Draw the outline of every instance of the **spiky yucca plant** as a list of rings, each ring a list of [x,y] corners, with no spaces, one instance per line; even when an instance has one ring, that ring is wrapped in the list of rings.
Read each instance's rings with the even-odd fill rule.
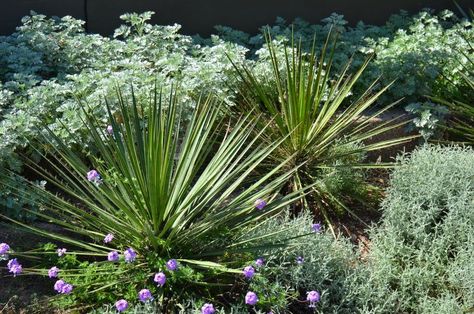
[[[464,73],[460,73],[465,83],[465,85],[459,88],[457,96],[450,100],[439,97],[428,97],[435,102],[445,105],[449,108],[451,114],[447,124],[442,127],[447,132],[448,138],[451,141],[459,142],[470,145],[474,145],[474,106],[473,102],[474,96],[474,60],[471,60],[467,54],[463,56],[468,60],[468,64],[463,66]]]
[[[24,252],[10,252],[14,258],[46,256],[46,267],[23,269],[24,274],[46,275],[48,267],[60,266],[59,278],[74,285],[69,304],[84,302],[110,303],[123,296],[135,300],[139,290],[147,286],[159,301],[170,300],[188,291],[189,287],[198,286],[195,292],[210,297],[209,287],[233,285],[235,273],[241,273],[242,259],[246,261],[258,247],[252,243],[256,240],[261,248],[262,240],[270,246],[284,244],[273,242],[270,234],[263,238],[234,242],[234,237],[248,229],[257,228],[260,221],[275,214],[292,203],[299,193],[281,196],[277,193],[295,170],[283,170],[287,165],[283,161],[259,178],[250,177],[253,172],[285,139],[279,139],[269,145],[261,143],[255,135],[258,119],[253,113],[242,117],[221,137],[228,126],[220,120],[220,105],[212,98],[201,99],[189,123],[182,127],[175,92],[167,97],[156,92],[148,104],[137,103],[135,96],[128,102],[118,91],[118,109],[114,111],[107,105],[110,123],[109,128],[86,111],[84,123],[93,142],[88,160],[84,160],[51,131],[46,129],[42,144],[49,147],[49,153],[41,155],[47,164],[44,168],[30,161],[29,166],[47,182],[48,190],[31,184],[38,194],[44,196],[46,211],[37,214],[43,220],[61,227],[66,233],[60,233],[16,222],[31,232],[61,242],[67,250],[65,256],[58,258],[55,251],[41,252],[35,250]],[[161,289],[153,282],[152,274],[163,271],[169,279]],[[174,259],[179,263],[176,271],[165,262]],[[114,250],[120,255],[120,262],[109,255]],[[7,176],[2,175],[3,184],[9,184]],[[265,127],[256,133],[265,132]]]
[[[309,196],[304,199],[305,202],[312,201],[328,223],[330,219],[329,211],[337,207],[349,211],[349,207],[344,204],[342,195],[336,195],[327,187],[323,170],[331,169],[335,171],[341,167],[353,169],[364,167],[381,167],[374,164],[362,164],[360,160],[351,157],[361,153],[385,148],[407,142],[412,137],[406,137],[368,143],[371,138],[399,127],[408,122],[395,119],[375,125],[371,121],[395,104],[390,105],[371,114],[367,112],[380,96],[389,86],[382,88],[377,93],[371,93],[377,82],[373,83],[367,90],[354,101],[346,106],[344,102],[348,99],[353,87],[369,63],[368,58],[354,74],[349,73],[350,63],[346,65],[342,72],[333,81],[331,70],[332,59],[336,48],[336,42],[330,48],[331,35],[327,38],[319,57],[316,52],[316,40],[309,53],[303,53],[301,46],[292,39],[289,47],[285,45],[284,54],[279,53],[268,31],[265,35],[273,71],[271,77],[262,80],[247,66],[234,65],[242,84],[240,94],[244,100],[243,105],[235,106],[236,111],[249,110],[268,118],[261,119],[256,130],[263,130],[262,138],[270,142],[283,139],[282,144],[269,155],[275,164],[289,158],[293,161],[286,166],[290,168],[300,164],[305,164],[293,173],[287,183],[288,192],[294,192],[309,184],[315,183]],[[272,126],[263,129],[263,124],[272,118]],[[283,167],[278,171],[283,171],[288,168]]]

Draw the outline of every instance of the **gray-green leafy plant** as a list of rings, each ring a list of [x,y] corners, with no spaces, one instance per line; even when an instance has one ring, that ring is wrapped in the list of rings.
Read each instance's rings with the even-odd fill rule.
[[[448,107],[437,104],[428,101],[423,103],[412,103],[405,107],[405,110],[415,116],[411,124],[408,128],[410,132],[416,128],[426,143],[431,137],[432,138],[436,136],[441,132],[440,127],[441,124],[444,123],[449,112]]]
[[[242,235],[243,238],[266,234],[269,232],[284,229],[290,230],[291,234],[302,235],[311,232],[310,236],[296,238],[290,241],[285,248],[264,248],[257,253],[265,259],[265,265],[260,270],[263,280],[256,280],[251,282],[251,289],[258,291],[260,296],[268,300],[268,308],[277,313],[297,312],[309,309],[306,301],[306,291],[317,290],[321,295],[321,299],[316,308],[321,313],[352,313],[357,312],[357,287],[353,284],[358,275],[359,255],[354,246],[341,234],[336,240],[329,230],[322,229],[319,233],[312,230],[313,220],[312,214],[306,211],[296,217],[292,217],[287,213],[269,219],[256,230],[249,234]],[[287,292],[280,303],[275,302],[275,288]],[[272,237],[276,244],[285,237],[281,234]],[[297,263],[298,256],[302,258],[302,263]]]
[[[452,11],[444,10],[436,14],[432,10],[426,9],[412,16],[403,11],[390,17],[384,26],[369,25],[362,22],[350,27],[342,15],[334,14],[322,20],[322,24],[311,24],[299,18],[290,23],[279,17],[273,25],[262,27],[265,31],[269,26],[272,37],[280,41],[290,42],[292,37],[301,38],[303,48],[310,51],[314,36],[325,39],[331,29],[338,33],[338,49],[335,53],[333,63],[336,73],[344,68],[352,57],[354,69],[363,64],[368,55],[375,54],[373,60],[354,87],[356,92],[364,92],[377,77],[381,76],[382,87],[389,84],[396,78],[397,82],[380,98],[384,102],[392,102],[404,97],[403,105],[424,100],[424,95],[433,94],[441,96],[456,94],[457,88],[464,85],[460,72],[468,64],[463,52],[472,58],[473,53],[468,43],[473,41],[474,35],[471,19],[456,16]],[[227,41],[235,41],[256,52],[266,43],[263,35],[252,36],[227,27],[217,27],[218,34]],[[324,43],[320,42],[317,47],[321,48]]]
[[[433,313],[433,309],[439,308],[434,312],[451,313],[469,312],[474,306],[473,272],[474,266],[473,252],[474,242],[474,154],[473,148],[426,146],[418,149],[409,155],[401,156],[399,160],[401,164],[391,175],[391,186],[382,205],[383,213],[381,226],[372,230],[370,250],[367,257],[367,272],[360,282],[361,301],[365,300],[365,308],[372,313]]]

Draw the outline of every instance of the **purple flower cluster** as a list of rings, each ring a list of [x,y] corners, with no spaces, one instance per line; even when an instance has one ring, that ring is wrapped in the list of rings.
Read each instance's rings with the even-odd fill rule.
[[[253,266],[249,265],[245,267],[244,268],[242,272],[242,273],[246,279],[250,279],[253,278],[256,272],[255,268]],[[265,261],[264,259],[260,257],[255,260],[255,264],[257,268],[263,267],[265,263]]]
[[[22,265],[18,262],[17,257],[13,259],[9,260],[7,264],[7,267],[10,273],[12,273],[14,277],[15,277],[23,271]],[[9,252],[11,248],[10,247],[7,243],[0,243],[0,260],[8,259],[8,252]]]
[[[107,257],[108,261],[113,262],[115,262],[119,260],[119,253],[116,251],[112,251],[110,252],[109,252]]]
[[[87,180],[91,182],[93,182],[99,180],[100,180],[100,175],[97,170],[93,169],[87,172]]]
[[[307,300],[310,304],[309,307],[316,307],[316,303],[319,302],[320,298],[320,296],[319,292],[313,290],[308,292],[307,293]]]
[[[265,260],[263,258],[259,258],[255,261],[255,265],[258,267],[260,267],[264,266]]]
[[[109,243],[114,239],[114,235],[109,233],[110,234],[107,234],[104,238],[103,242],[105,243]]]
[[[170,259],[170,260],[166,262],[166,266],[168,270],[173,271],[174,271],[178,268],[178,264],[176,260],[174,259]]]
[[[73,288],[73,286],[65,281],[60,279],[59,281],[58,279],[54,285],[54,290],[61,294],[69,294],[72,292]]]
[[[163,287],[166,282],[166,275],[162,272],[158,272],[160,273],[156,273],[154,277],[154,282],[157,283],[158,286]]]
[[[67,250],[66,248],[59,248],[61,249],[57,249],[57,253],[59,257],[61,257],[66,254]]]
[[[119,300],[115,303],[115,306],[118,312],[122,312],[128,309],[128,305],[129,306],[127,301],[123,299]]]
[[[296,263],[299,265],[303,264],[304,262],[304,258],[302,256],[298,256],[296,259]]]
[[[201,313],[204,314],[214,314],[215,312],[215,310],[213,304],[207,303],[203,305],[201,309]]]
[[[93,169],[88,172],[87,173],[87,180],[93,183],[98,184],[102,183],[102,180],[100,175],[97,170]]]
[[[137,255],[133,248],[129,248],[124,251],[124,256],[125,262],[130,263],[135,261]]]
[[[254,267],[250,266],[246,266],[243,270],[243,275],[244,275],[246,279],[250,279],[254,276],[255,272],[255,271]]]
[[[14,277],[22,272],[22,265],[20,264],[19,263],[16,258],[14,258],[7,263],[7,267],[8,267],[10,273],[12,273]]]
[[[6,243],[0,243],[0,255],[6,255],[10,249],[10,246]]]
[[[322,228],[320,223],[315,223],[313,224],[312,224],[311,228],[314,233],[320,233]]]
[[[265,200],[261,199],[257,199],[254,204],[254,205],[258,210],[262,210],[267,204],[267,202]]]
[[[257,294],[251,291],[248,291],[245,297],[245,304],[251,305],[252,306],[256,304],[259,300]]]
[[[57,267],[55,266],[53,267],[48,270],[48,274],[49,278],[57,278],[58,274],[60,269]]]
[[[149,289],[143,289],[139,291],[138,296],[140,301],[143,302],[148,302],[153,300],[153,297]]]

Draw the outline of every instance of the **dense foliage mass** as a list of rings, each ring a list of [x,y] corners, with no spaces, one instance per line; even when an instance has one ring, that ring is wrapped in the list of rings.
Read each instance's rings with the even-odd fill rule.
[[[374,230],[368,264],[370,271],[365,279],[370,283],[371,297],[367,298],[369,306],[377,313],[407,312],[412,313],[460,313],[468,311],[474,307],[473,273],[474,265],[474,151],[470,148],[454,148],[426,147],[417,150],[409,156],[400,157],[401,166],[393,173],[387,199],[383,203],[383,224]]]
[[[212,91],[231,105],[235,100],[233,68],[229,57],[237,64],[247,64],[259,79],[268,77],[272,69],[269,52],[262,35],[254,36],[222,26],[215,27],[218,34],[207,38],[185,36],[179,33],[180,25],[163,26],[147,24],[152,12],[141,14],[123,14],[124,25],[117,29],[111,38],[84,32],[83,22],[70,17],[52,18],[36,14],[23,18],[22,24],[13,35],[0,37],[0,166],[20,171],[22,164],[16,156],[18,152],[31,153],[33,158],[39,157],[26,143],[35,139],[39,132],[36,126],[45,123],[70,146],[86,146],[90,140],[85,134],[77,99],[89,104],[92,111],[104,120],[106,116],[102,101],[104,96],[111,96],[116,85],[134,84],[136,97],[143,98],[153,85],[171,86],[170,80],[181,80],[183,110],[188,113],[195,105],[195,96],[204,91]],[[432,94],[445,96],[466,83],[458,73],[465,66],[472,67],[467,61],[474,51],[468,46],[473,37],[472,21],[457,18],[452,12],[445,11],[435,15],[426,10],[412,17],[403,12],[392,17],[385,26],[371,26],[360,23],[355,27],[349,27],[343,17],[335,14],[323,20],[321,25],[311,25],[297,18],[290,27],[280,18],[270,29],[276,49],[281,56],[284,43],[290,40],[293,31],[295,38],[301,38],[303,46],[309,48],[315,34],[319,48],[331,29],[338,34],[338,45],[333,58],[334,74],[338,74],[352,56],[352,66],[358,69],[370,53],[376,56],[354,86],[355,95],[368,88],[377,77],[381,76],[383,87],[396,78],[396,83],[382,96],[381,103],[387,104],[405,96],[404,104],[420,101],[423,94]],[[13,211],[20,206],[9,189],[0,189],[0,195]],[[431,117],[438,116],[429,107],[420,112],[423,125],[432,123]],[[70,133],[80,135],[73,138]]]
[[[392,182],[387,198],[383,204],[384,215],[381,225],[372,229],[370,251],[364,256],[360,256],[355,247],[342,237],[336,240],[325,230],[313,229],[312,217],[304,212],[299,217],[277,216],[268,220],[257,229],[241,236],[245,238],[285,230],[295,235],[303,235],[310,229],[312,236],[292,239],[284,249],[266,248],[256,253],[265,259],[265,265],[258,270],[261,275],[252,279],[249,287],[260,294],[262,305],[266,305],[275,313],[295,312],[305,313],[305,298],[300,293],[313,289],[321,292],[321,299],[317,306],[317,313],[463,313],[474,306],[473,276],[474,262],[473,254],[474,224],[474,152],[471,148],[426,146],[409,155],[399,157],[400,166],[391,174]],[[197,309],[200,303],[195,304],[195,300],[182,300],[188,309]],[[238,299],[232,313],[246,311]],[[275,243],[285,238],[284,233],[273,237]],[[143,309],[135,308],[136,313],[146,313]]]
[[[370,245],[360,250],[334,228],[330,218],[343,211],[354,214],[353,206],[368,211],[367,196],[381,196],[376,186],[368,184],[363,169],[376,166],[364,160],[366,152],[405,142],[414,137],[379,139],[379,135],[406,124],[395,119],[372,124],[388,107],[408,105],[405,110],[419,116],[412,121],[426,141],[444,130],[467,143],[472,143],[474,50],[472,21],[449,12],[423,11],[412,17],[401,11],[381,27],[359,24],[350,28],[342,16],[334,14],[315,26],[298,19],[288,26],[281,18],[256,37],[221,25],[210,39],[179,34],[180,25],[162,26],[147,23],[153,12],[122,15],[124,23],[111,37],[84,33],[83,22],[70,17],[50,18],[36,14],[25,17],[14,35],[0,37],[0,218],[53,242],[32,244],[25,250],[0,240],[0,264],[12,276],[27,275],[49,277],[54,307],[101,313],[244,313],[464,313],[474,309],[474,150],[469,147],[424,146],[399,157],[381,211],[381,223],[370,231]],[[57,226],[52,231],[42,225],[29,223],[33,218]],[[442,129],[436,129],[440,120],[451,119]]]
[[[276,174],[285,164],[275,165],[274,170],[254,178],[254,171],[278,145],[281,140],[268,145],[259,143],[259,137],[252,136],[256,123],[252,115],[243,116],[223,138],[221,132],[225,125],[218,122],[221,106],[212,97],[199,101],[188,122],[184,121],[179,112],[179,103],[177,94],[160,94],[156,91],[148,102],[139,102],[134,96],[128,101],[118,94],[118,110],[107,105],[109,124],[104,124],[92,114],[85,113],[85,130],[94,141],[93,149],[81,154],[72,149],[49,129],[41,140],[42,145],[50,147],[48,154],[43,156],[47,167],[27,162],[29,167],[45,179],[57,192],[33,184],[29,185],[45,203],[46,211],[38,214],[42,219],[68,230],[71,235],[65,235],[20,223],[27,230],[63,243],[65,247],[56,249],[55,245],[44,245],[39,253],[37,249],[21,252],[13,251],[5,244],[0,259],[7,253],[15,257],[30,256],[45,256],[43,268],[23,269],[17,260],[9,257],[8,268],[14,274],[48,275],[57,279],[54,289],[66,297],[61,299],[63,306],[95,305],[115,301],[119,296],[131,302],[139,295],[142,301],[151,300],[151,294],[158,295],[164,308],[173,309],[176,297],[190,295],[189,287],[194,287],[196,294],[210,299],[220,291],[230,289],[246,258],[263,246],[282,246],[286,240],[274,242],[268,235],[240,239],[237,235],[253,230],[265,220],[294,203],[304,189],[283,196],[278,192],[294,170]],[[13,186],[8,175],[0,174],[0,181],[7,186]],[[30,198],[29,192],[16,189],[17,194],[26,200]],[[277,233],[285,233],[288,240],[294,236],[282,229]],[[245,277],[251,278],[254,271],[252,267]],[[87,160],[82,160],[80,155],[88,155]],[[181,135],[181,125],[185,131]]]
[[[271,67],[262,35],[251,37],[247,34],[224,27],[217,27],[218,35],[205,39],[181,35],[179,25],[165,26],[151,25],[147,23],[151,13],[141,15],[129,14],[122,16],[125,24],[115,31],[113,38],[84,33],[83,22],[69,17],[51,19],[41,15],[26,16],[23,23],[13,35],[0,37],[0,57],[1,73],[0,112],[2,119],[0,130],[2,161],[8,161],[11,166],[19,166],[11,156],[12,151],[25,146],[25,137],[33,136],[36,131],[34,125],[39,121],[48,121],[56,132],[74,144],[74,140],[67,137],[65,129],[77,131],[81,130],[75,97],[96,105],[104,95],[110,95],[115,84],[135,83],[138,90],[156,82],[166,82],[171,78],[185,78],[181,87],[190,94],[207,89],[212,90],[228,101],[233,101],[234,93],[228,87],[232,67],[226,55],[230,55],[235,62],[251,62],[255,67],[255,71],[264,77]],[[368,54],[375,53],[376,57],[356,85],[360,89],[364,90],[371,85],[374,79],[382,75],[383,86],[397,78],[397,82],[384,97],[387,104],[402,97],[417,101],[421,96],[440,90],[443,95],[454,88],[447,81],[464,84],[459,73],[468,60],[459,51],[473,55],[468,43],[474,37],[471,22],[457,18],[453,13],[446,11],[436,15],[424,12],[412,17],[404,13],[393,16],[385,26],[379,27],[359,23],[355,28],[348,27],[342,16],[334,15],[324,20],[322,25],[311,25],[298,19],[289,27],[281,18],[270,29],[272,36],[280,43],[289,40],[293,26],[295,38],[300,38],[309,46],[315,34],[321,46],[331,27],[340,34],[334,60],[335,67],[341,69],[353,55],[354,66],[359,67]],[[62,117],[65,122],[65,127],[56,123],[56,117]]]

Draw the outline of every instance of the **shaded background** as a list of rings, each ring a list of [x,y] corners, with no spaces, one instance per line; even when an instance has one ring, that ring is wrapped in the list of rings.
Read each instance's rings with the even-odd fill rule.
[[[156,11],[151,23],[160,24],[170,24],[177,23],[183,25],[183,33],[207,35],[212,33],[215,25],[225,25],[251,33],[256,33],[259,27],[266,24],[272,24],[278,15],[291,22],[295,17],[300,17],[312,23],[318,23],[333,12],[343,15],[352,25],[362,20],[367,24],[381,25],[385,23],[390,15],[405,10],[411,13],[415,13],[424,8],[430,8],[438,10],[450,9],[458,13],[453,0],[298,0],[0,0],[0,34],[11,34],[20,23],[21,17],[28,14],[32,10],[42,14],[62,16],[69,15],[87,21],[87,31],[109,36],[121,23],[119,16],[124,13],[131,12]],[[468,9],[474,7],[474,0],[456,0],[463,9]]]

